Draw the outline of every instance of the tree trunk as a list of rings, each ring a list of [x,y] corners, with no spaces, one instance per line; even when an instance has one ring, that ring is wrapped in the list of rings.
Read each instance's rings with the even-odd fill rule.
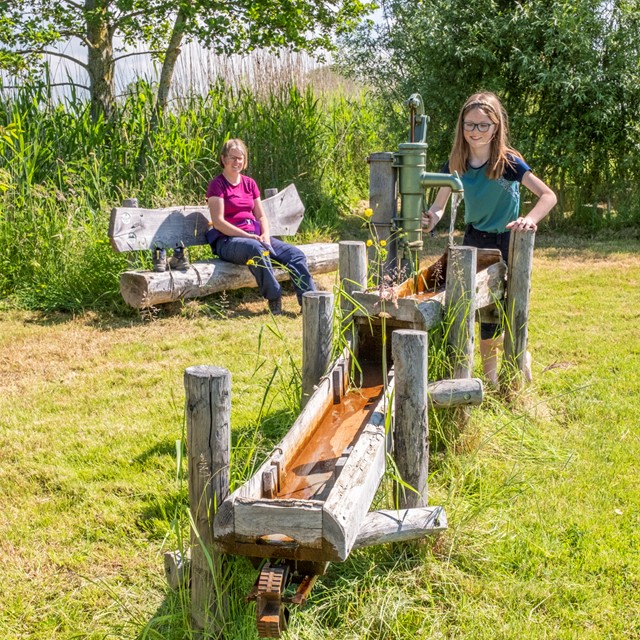
[[[115,93],[113,47],[113,30],[108,23],[103,4],[100,0],[85,0],[85,14],[87,18],[87,35],[90,45],[88,49],[88,72],[90,80],[91,110],[92,119],[95,121],[103,114],[106,120],[112,117],[115,104]]]
[[[156,99],[156,106],[152,123],[152,131],[154,131],[157,125],[157,119],[163,115],[166,110],[174,72],[177,60],[181,52],[181,47],[184,36],[185,27],[190,17],[187,7],[191,8],[193,2],[189,2],[181,5],[176,18],[169,43],[166,52],[161,71]]]
[[[152,139],[166,110],[174,72],[177,60],[181,52],[181,47],[184,36],[185,26],[190,17],[185,4],[181,4],[174,25],[168,46],[165,55],[161,71],[154,109],[151,118],[149,128],[144,135],[138,157],[137,166],[138,178],[145,175],[147,163],[147,158],[152,145]],[[189,2],[187,7],[191,8],[193,3]]]

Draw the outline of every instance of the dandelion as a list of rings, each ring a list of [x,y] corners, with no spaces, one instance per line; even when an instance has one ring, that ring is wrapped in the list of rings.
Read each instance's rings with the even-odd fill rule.
[[[262,255],[266,257],[267,256],[269,256],[269,252],[268,250],[264,250],[262,253]]]
[[[380,243],[379,243],[381,247],[385,247],[387,243],[386,242],[385,240],[380,240]]]
[[[366,242],[366,245],[367,247],[371,247],[373,245],[373,241],[370,239],[369,238]]]
[[[364,216],[368,218],[372,217],[373,214],[373,210],[370,208],[366,208],[364,211]]]
[[[253,266],[255,265],[255,261],[252,259],[250,259],[245,263],[249,266]]]

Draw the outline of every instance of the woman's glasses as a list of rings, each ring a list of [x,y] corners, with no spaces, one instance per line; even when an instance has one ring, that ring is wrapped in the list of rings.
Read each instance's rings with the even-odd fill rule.
[[[476,123],[464,121],[463,124],[464,131],[473,132],[476,128],[479,132],[483,133],[488,132],[490,128],[494,126],[494,123],[486,123],[488,122]]]

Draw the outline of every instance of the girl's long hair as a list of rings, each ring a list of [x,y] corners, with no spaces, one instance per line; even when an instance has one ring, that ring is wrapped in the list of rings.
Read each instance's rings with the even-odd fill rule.
[[[468,145],[464,137],[463,123],[465,115],[473,109],[479,109],[496,125],[491,142],[490,156],[486,169],[486,175],[491,179],[496,179],[502,176],[507,165],[511,165],[508,155],[522,158],[521,154],[509,146],[508,131],[508,116],[498,97],[494,94],[489,92],[480,92],[469,97],[462,107],[458,118],[454,142],[449,160],[449,168],[451,172],[456,171],[461,175],[466,171],[470,154]]]

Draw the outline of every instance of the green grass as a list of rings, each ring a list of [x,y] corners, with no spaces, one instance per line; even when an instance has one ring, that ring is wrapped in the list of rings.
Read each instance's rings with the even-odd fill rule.
[[[307,609],[294,612],[288,638],[560,639],[640,638],[640,491],[636,473],[640,451],[640,423],[637,412],[640,393],[640,253],[634,240],[587,240],[541,236],[535,253],[530,338],[535,383],[508,407],[491,393],[473,414],[472,426],[459,443],[431,447],[430,503],[445,505],[451,528],[445,535],[424,544],[393,545],[357,552],[318,581]],[[225,316],[206,315],[206,307],[191,304],[183,313],[147,321],[93,312],[76,316],[7,310],[0,315],[0,486],[3,508],[0,512],[0,638],[66,639],[77,638],[187,638],[183,599],[165,588],[161,553],[178,545],[173,519],[186,505],[186,486],[176,478],[175,440],[183,438],[183,368],[196,364],[216,364],[232,371],[234,439],[244,434],[237,462],[265,449],[282,434],[290,418],[290,392],[274,393],[290,384],[289,355],[300,362],[301,319],[287,316],[277,322],[287,343],[266,329],[258,350],[261,328],[267,321],[262,302],[249,295],[234,297]],[[238,600],[229,639],[253,638],[253,607]],[[236,592],[246,591],[253,575],[242,559],[236,566]],[[264,389],[277,365],[280,373],[265,415],[259,416]],[[296,301],[289,295],[285,307],[293,309]],[[430,416],[432,430],[440,428],[434,415]]]

